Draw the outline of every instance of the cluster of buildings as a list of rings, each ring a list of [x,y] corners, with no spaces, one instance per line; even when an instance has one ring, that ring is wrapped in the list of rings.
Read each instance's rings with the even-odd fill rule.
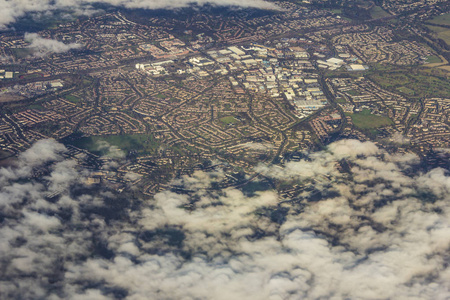
[[[184,42],[171,36],[170,38],[166,38],[162,40],[153,41],[152,43],[148,43],[139,45],[139,48],[146,52],[150,53],[156,60],[163,59],[172,59],[189,54],[192,50],[187,47]]]
[[[40,81],[29,83],[7,87],[3,89],[0,95],[5,94],[13,94],[21,97],[28,98],[34,97],[47,94],[47,93],[55,91],[64,88],[64,83],[60,80],[53,80],[51,81]]]
[[[394,39],[393,29],[384,26],[380,26],[368,30],[341,34],[333,37],[333,43],[351,48],[354,53],[366,63],[379,63],[401,65],[405,65],[424,64],[429,56],[435,55],[434,51],[426,46],[415,41],[405,40],[398,41]]]
[[[435,149],[444,148],[448,148],[450,141],[450,126],[448,125],[450,120],[450,99],[438,98],[430,98],[424,100],[424,106],[422,111],[416,110],[415,114],[412,117],[416,120],[412,126],[409,129],[406,136],[411,139],[411,143],[423,148],[424,147],[431,147]]]
[[[402,65],[424,63],[424,58],[435,53],[418,42],[398,39],[392,27],[365,24],[351,25],[331,12],[280,0],[277,4],[286,10],[282,13],[251,16],[216,17],[200,12],[181,18],[152,18],[145,24],[138,24],[125,18],[120,12],[109,13],[59,25],[57,29],[46,30],[38,33],[43,37],[83,46],[67,53],[49,53],[50,58],[19,56],[20,51],[30,46],[21,36],[0,35],[0,56],[14,57],[15,63],[27,65],[22,71],[0,70],[0,80],[9,81],[22,77],[31,82],[1,91],[29,98],[67,87],[64,81],[33,81],[33,77],[75,72],[82,80],[75,86],[57,93],[41,104],[17,110],[13,115],[0,115],[0,148],[15,153],[28,146],[36,139],[45,137],[64,138],[75,132],[84,136],[137,135],[147,138],[136,143],[147,148],[116,171],[104,169],[89,175],[88,184],[96,184],[105,180],[122,188],[124,184],[141,182],[149,194],[159,190],[175,173],[181,174],[206,158],[219,158],[233,166],[251,172],[256,162],[271,162],[287,153],[309,149],[315,142],[326,143],[331,135],[339,131],[351,138],[367,139],[364,132],[351,126],[352,118],[346,115],[368,109],[371,114],[389,117],[394,123],[380,129],[390,134],[403,131],[414,144],[429,143],[436,147],[448,146],[448,123],[449,99],[435,98],[425,99],[422,107],[397,94],[384,90],[363,76],[368,64],[375,62]],[[358,72],[347,77],[323,79],[336,70]],[[338,104],[330,107],[326,95],[330,92]],[[74,150],[73,154],[83,164],[83,151]],[[105,165],[112,164],[107,158],[97,158]],[[300,119],[316,114],[299,125]]]
[[[310,125],[316,135],[321,142],[325,142],[328,137],[329,137],[331,133],[336,132],[338,128],[342,121],[342,117],[338,110],[335,109],[333,110],[328,109],[328,110],[321,112],[320,115],[309,122]]]
[[[0,80],[7,79],[13,79],[15,73],[20,73],[18,72],[8,71],[3,69],[1,70],[0,71]]]
[[[309,57],[307,50],[299,46],[279,47],[269,47],[262,45],[251,44],[246,46],[232,46],[222,49],[208,51],[206,56],[197,55],[187,59],[184,68],[176,71],[178,75],[187,74],[200,77],[227,75],[230,82],[235,92],[240,93],[247,91],[268,95],[274,98],[283,97],[292,104],[298,117],[303,118],[327,104],[327,100],[318,81],[318,75]],[[154,63],[137,64],[136,68],[154,76],[173,75],[163,66],[175,63],[171,60]],[[343,60],[333,58],[324,63],[343,66]]]

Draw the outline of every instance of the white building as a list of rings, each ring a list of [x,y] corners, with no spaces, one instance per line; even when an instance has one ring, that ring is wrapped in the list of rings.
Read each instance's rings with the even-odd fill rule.
[[[236,54],[240,56],[246,55],[245,54],[245,52],[234,46],[229,47],[227,48]]]

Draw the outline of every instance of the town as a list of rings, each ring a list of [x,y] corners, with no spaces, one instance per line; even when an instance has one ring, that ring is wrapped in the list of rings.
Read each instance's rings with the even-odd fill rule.
[[[443,15],[448,16],[446,1],[418,1],[419,5],[408,6],[401,1],[384,7],[370,6],[371,17],[365,21],[348,19],[340,9],[317,8],[317,1],[298,2],[274,2],[281,11],[256,12],[251,9],[215,16],[201,10],[193,14],[157,17],[124,10],[75,19],[32,34],[6,31],[0,35],[0,159],[8,159],[28,148],[34,142],[43,138],[53,138],[63,142],[69,150],[68,155],[84,165],[87,159],[99,161],[92,165],[88,185],[106,181],[121,189],[130,184],[140,184],[145,194],[153,194],[166,188],[168,183],[176,177],[217,163],[234,174],[256,175],[255,166],[260,163],[274,164],[285,162],[300,153],[322,148],[339,137],[374,141],[387,148],[394,143],[427,159],[430,152],[449,147],[450,69],[450,41],[438,38],[432,30]],[[33,42],[37,39],[50,40],[65,46],[63,52]],[[242,177],[229,175],[228,185],[242,184]]]

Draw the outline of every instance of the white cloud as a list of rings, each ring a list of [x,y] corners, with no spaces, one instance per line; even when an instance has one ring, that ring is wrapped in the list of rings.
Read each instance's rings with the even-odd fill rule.
[[[273,191],[261,192],[249,197],[236,188],[212,189],[212,183],[224,179],[224,172],[198,172],[178,180],[175,185],[191,192],[183,194],[165,191],[142,203],[141,209],[129,212],[124,219],[107,220],[100,212],[110,209],[103,200],[95,203],[96,210],[87,209],[98,195],[71,196],[69,190],[54,203],[43,198],[46,187],[36,182],[25,183],[12,180],[0,184],[0,201],[14,197],[0,231],[0,256],[4,274],[0,281],[0,288],[10,298],[89,299],[290,299],[446,299],[450,297],[450,269],[447,264],[450,257],[450,179],[445,170],[435,169],[425,173],[411,172],[418,160],[412,153],[404,157],[389,154],[372,144],[353,141],[343,141],[330,145],[329,150],[310,154],[307,160],[281,167],[276,174],[270,172],[275,168],[265,168],[266,176],[273,176],[278,180],[301,178],[305,184],[324,193],[333,191],[332,197],[310,200],[314,192],[305,192],[303,201],[281,205],[288,210],[285,222],[281,225],[271,220],[272,214],[278,209],[278,194]],[[66,161],[60,159],[50,167],[55,176],[46,178],[52,182]],[[61,176],[57,184],[65,187],[70,186],[74,176]],[[337,163],[344,157],[350,166],[350,171],[342,172]],[[328,185],[314,181],[318,174],[327,174]],[[320,171],[313,173],[314,166],[320,166]],[[102,193],[111,199],[112,193]]]
[[[116,146],[115,145],[111,145],[107,142],[102,140],[100,140],[96,142],[97,148],[97,150],[103,152],[101,153],[105,153],[104,156],[105,158],[116,159],[120,159],[125,157],[125,152]]]
[[[52,161],[56,161],[62,158],[61,154],[67,150],[64,145],[61,144],[52,139],[47,139],[45,140],[41,140],[37,142],[29,149],[25,152],[21,153],[18,158],[17,167],[15,168],[0,168],[0,182],[8,182],[9,179],[15,179],[29,176],[31,171],[36,167]]]
[[[72,49],[77,49],[81,47],[81,45],[76,43],[65,44],[65,43],[55,40],[43,38],[35,33],[25,33],[24,40],[30,43],[29,47],[34,51],[34,55],[39,56],[44,56],[53,53],[61,53],[66,52]]]

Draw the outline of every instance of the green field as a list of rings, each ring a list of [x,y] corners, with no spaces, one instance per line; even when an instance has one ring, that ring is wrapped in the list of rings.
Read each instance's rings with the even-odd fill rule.
[[[25,79],[38,78],[42,77],[42,74],[38,73],[33,73],[31,74],[26,74],[20,75],[20,79]]]
[[[406,87],[398,87],[397,90],[402,93],[404,94],[411,95],[411,96],[415,94],[414,90],[412,90]]]
[[[238,120],[232,116],[226,116],[228,117],[224,117],[220,118],[220,120],[224,125],[235,124],[239,121]]]
[[[27,109],[33,109],[43,111],[46,109],[40,104],[35,104],[37,103],[29,105],[28,104]]]
[[[331,9],[330,11],[335,14],[342,14],[342,9]]]
[[[343,10],[341,9],[330,9],[329,11],[332,13],[339,15],[340,18],[344,20],[351,21],[351,19],[344,16],[343,15]]]
[[[444,32],[450,29],[443,27],[440,26],[426,25],[426,27],[433,31],[437,33],[442,32]]]
[[[443,61],[437,56],[428,56],[427,58],[427,62],[430,63],[440,63]]]
[[[242,190],[246,195],[250,196],[254,196],[257,192],[264,191],[268,190],[272,188],[269,182],[265,181],[251,181],[242,186]]]
[[[450,45],[450,29],[448,30],[437,33],[437,36],[438,38],[443,40],[448,45]]]
[[[405,94],[407,96],[413,96],[413,98],[438,97],[446,98],[450,97],[450,82],[447,78],[424,73],[424,71],[419,71],[411,69],[406,69],[404,70],[397,70],[389,71],[385,70],[381,71],[376,71],[369,75],[369,78],[379,84],[382,88]]]
[[[154,140],[152,136],[143,134],[134,134],[132,135],[121,135],[99,136],[95,136],[79,138],[74,142],[71,143],[80,148],[88,150],[88,151],[98,155],[105,155],[107,150],[99,150],[99,143],[104,141],[113,146],[115,146],[126,153],[133,150],[140,154],[150,154],[155,152],[159,148],[160,144]]]
[[[1,150],[0,151],[0,160],[2,160],[13,156],[14,155],[13,153]]]
[[[449,45],[450,45],[450,29],[448,28],[437,26],[426,25],[429,29],[433,31],[436,37],[443,40]]]
[[[383,18],[386,17],[390,16],[390,14],[382,9],[382,8],[378,6],[374,6],[371,10],[370,13],[373,19]]]
[[[33,54],[33,50],[29,48],[12,48],[11,50],[16,58],[21,59],[25,58]]]
[[[65,98],[65,99],[71,102],[76,104],[80,102],[80,98],[77,97],[72,95],[67,95],[63,97]]]
[[[431,23],[441,25],[450,25],[450,13],[446,13],[448,14],[441,15],[434,18],[428,21]]]
[[[379,116],[371,114],[369,110],[365,109],[361,112],[353,113],[347,113],[351,118],[355,126],[361,129],[372,129],[390,125],[392,124],[392,121],[387,117]]]
[[[168,100],[172,103],[180,103],[181,101],[181,100],[173,97]]]
[[[359,91],[353,89],[351,90],[346,91],[346,93],[352,96],[357,96],[361,94]]]

